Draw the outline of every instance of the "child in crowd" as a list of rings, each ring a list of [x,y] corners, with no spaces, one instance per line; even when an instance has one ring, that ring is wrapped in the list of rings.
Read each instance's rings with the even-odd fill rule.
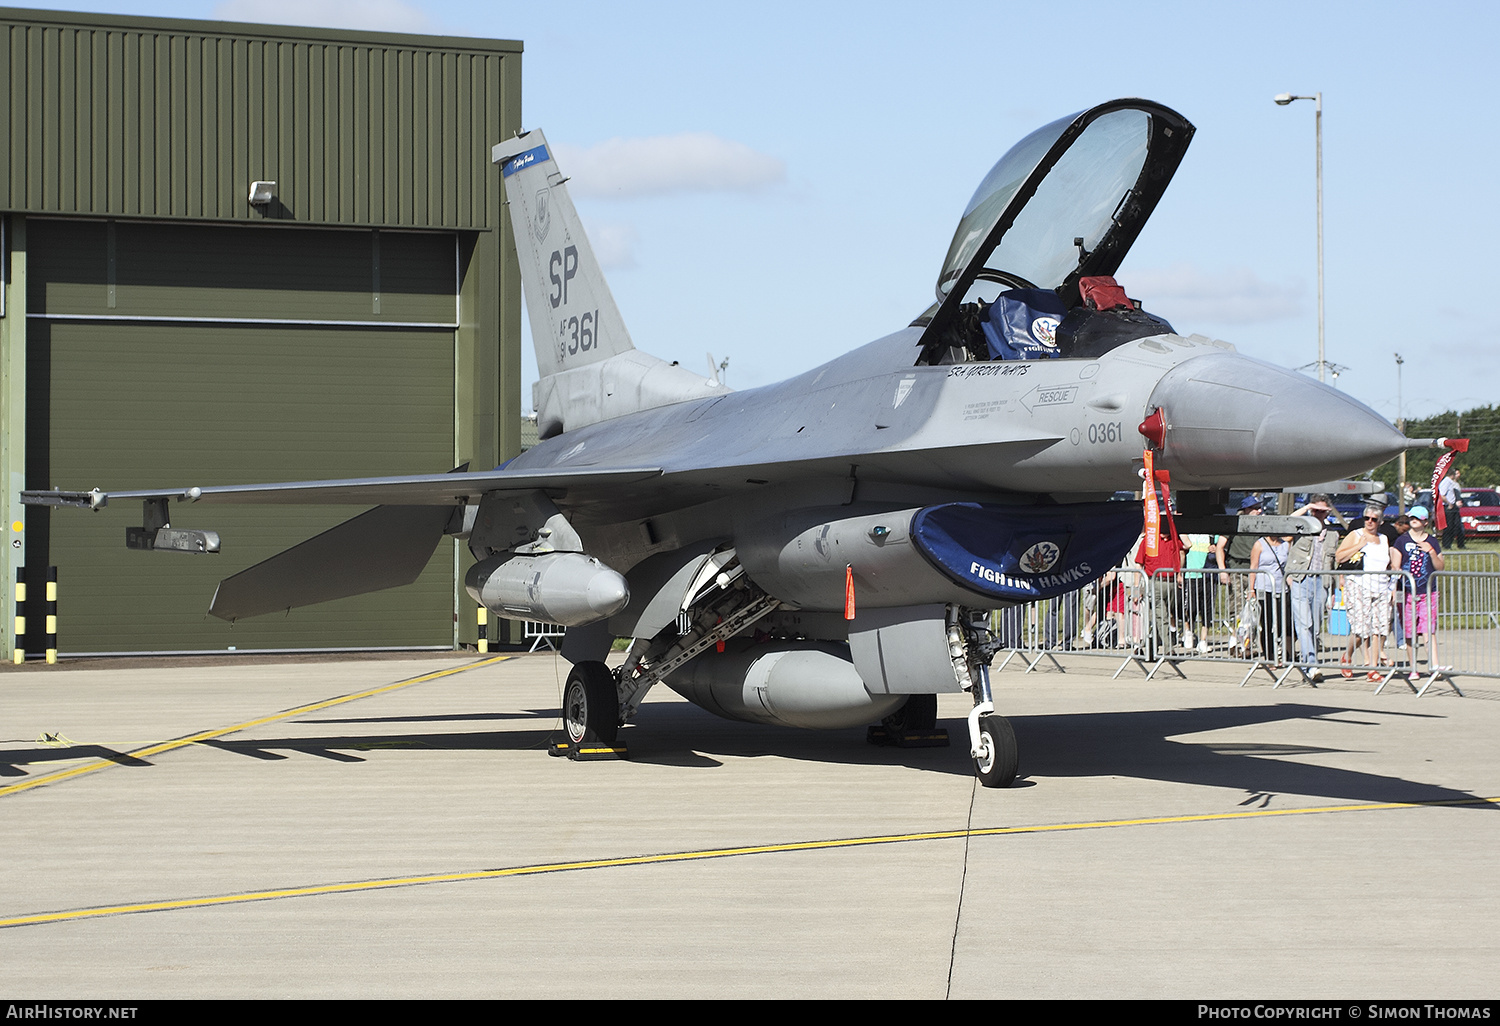
[[[1435,631],[1439,595],[1433,575],[1444,568],[1444,559],[1439,541],[1427,532],[1428,511],[1423,506],[1414,506],[1408,512],[1409,524],[1406,532],[1396,539],[1390,554],[1390,569],[1404,572],[1399,585],[1404,596],[1402,605],[1405,633],[1410,646],[1409,679],[1416,682],[1422,676],[1416,671],[1418,646],[1423,635],[1428,638],[1428,663],[1430,672],[1436,672],[1447,668],[1439,666]]]

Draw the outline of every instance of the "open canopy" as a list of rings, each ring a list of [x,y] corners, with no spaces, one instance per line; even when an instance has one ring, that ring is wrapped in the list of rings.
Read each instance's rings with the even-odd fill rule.
[[[961,304],[1013,287],[1058,288],[1070,305],[1077,301],[1070,286],[1084,275],[1113,275],[1150,215],[1182,159],[1195,128],[1172,109],[1141,99],[1122,99],[1106,103],[1037,129],[1008,151],[985,177],[965,210],[937,281],[938,323]]]

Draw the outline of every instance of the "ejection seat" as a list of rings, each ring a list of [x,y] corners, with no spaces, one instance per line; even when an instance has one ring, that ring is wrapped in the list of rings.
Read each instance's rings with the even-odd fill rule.
[[[1060,355],[1057,342],[1057,330],[1067,313],[1066,305],[1053,289],[1011,289],[999,295],[989,307],[981,322],[990,360],[1020,360],[1053,358]]]

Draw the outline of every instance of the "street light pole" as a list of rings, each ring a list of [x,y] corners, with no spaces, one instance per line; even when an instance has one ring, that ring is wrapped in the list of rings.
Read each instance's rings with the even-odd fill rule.
[[[1397,427],[1404,435],[1404,415],[1402,397],[1402,383],[1401,379],[1403,359],[1399,353],[1394,353],[1398,380],[1398,414]],[[1406,462],[1406,450],[1400,453],[1399,462],[1398,511],[1405,513]]]
[[[1323,193],[1323,171],[1321,126],[1322,104],[1321,91],[1311,96],[1294,95],[1286,93],[1279,94],[1273,99],[1278,105],[1285,106],[1296,100],[1315,100],[1316,178],[1317,258],[1318,298],[1318,378],[1320,382],[1325,380],[1326,361],[1325,356],[1324,281]]]

